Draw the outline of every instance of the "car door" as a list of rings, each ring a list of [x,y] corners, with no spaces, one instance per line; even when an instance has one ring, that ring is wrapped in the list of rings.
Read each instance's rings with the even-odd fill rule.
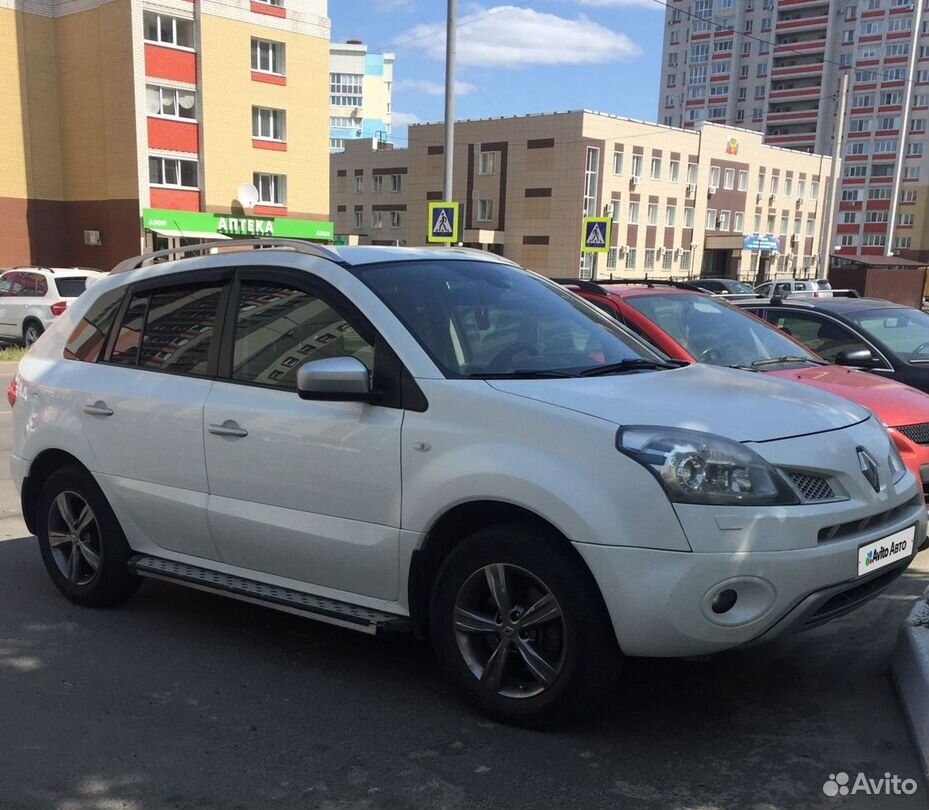
[[[160,548],[200,558],[216,559],[207,516],[207,483],[203,433],[203,410],[218,360],[219,315],[224,309],[229,271],[214,271],[208,275],[176,275],[136,285],[124,296],[103,357],[89,373],[75,373],[73,381],[84,431],[95,457],[96,471],[134,549],[154,553]],[[78,325],[73,342],[92,347],[94,330],[84,323]],[[71,353],[80,358],[83,348],[74,348]]]
[[[209,394],[204,415],[209,489],[209,520],[214,540],[225,563],[313,586],[390,601],[398,597],[398,552],[400,517],[400,439],[403,411],[396,407],[356,402],[303,400],[296,394],[296,372],[304,362],[329,357],[352,355],[362,360],[377,380],[382,351],[375,362],[375,332],[353,306],[332,289],[303,271],[242,269],[232,296],[225,346],[224,379],[217,380]]]
[[[16,274],[16,271],[11,271],[0,275],[0,336],[9,337],[15,337],[17,336],[13,329],[13,314],[14,309],[11,305],[14,301],[16,294],[13,287],[13,278]]]

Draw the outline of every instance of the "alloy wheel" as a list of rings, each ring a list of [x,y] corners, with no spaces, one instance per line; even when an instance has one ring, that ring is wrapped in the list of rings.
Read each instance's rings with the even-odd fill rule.
[[[47,527],[49,544],[53,558],[61,573],[72,585],[86,585],[96,576],[100,568],[101,556],[101,541],[100,528],[92,508],[82,496],[72,491],[62,491],[53,500],[49,510]]]
[[[454,625],[458,648],[469,669],[488,692],[510,698],[525,698],[537,696],[552,686],[564,669],[567,634],[562,608],[549,588],[536,576],[524,568],[497,562],[477,570],[465,581],[455,600]]]
[[[31,325],[26,328],[24,336],[24,341],[27,348],[31,346],[40,338],[40,333],[37,327],[33,325]]]

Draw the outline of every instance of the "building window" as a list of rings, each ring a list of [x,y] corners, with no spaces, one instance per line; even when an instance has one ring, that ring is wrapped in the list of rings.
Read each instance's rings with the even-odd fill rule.
[[[748,188],[748,172],[744,170],[740,170],[738,174],[738,190],[741,192],[746,192]]]
[[[721,210],[719,216],[719,230],[728,232],[730,231],[731,219],[731,212],[728,210]]]
[[[734,215],[734,220],[733,229],[735,232],[742,233],[744,232],[744,212],[736,212]]]
[[[789,197],[793,195],[793,177],[789,172],[785,179],[784,191],[785,195]]]
[[[286,72],[285,57],[285,47],[283,43],[274,42],[252,38],[251,43],[251,66],[253,71],[284,76]]]
[[[336,152],[344,150],[345,146],[345,139],[339,138],[330,138],[330,151]]]
[[[687,167],[687,172],[686,181],[688,185],[696,186],[697,180],[697,173],[698,169],[697,164],[689,163]]]
[[[258,107],[252,107],[252,136],[257,139],[272,140],[281,142],[286,141],[286,112],[283,110]]]
[[[496,173],[496,152],[481,152],[479,162],[479,175],[492,175]]]
[[[607,269],[616,269],[617,265],[618,253],[618,248],[612,247],[608,250],[606,262]]]
[[[390,191],[394,193],[399,193],[402,189],[402,174],[391,174],[390,177]]]
[[[372,224],[372,229],[379,230],[383,228],[383,217],[381,211],[372,211],[372,218],[371,216]]]
[[[670,249],[665,249],[662,255],[662,269],[669,271],[672,269],[673,253]]]
[[[819,193],[820,185],[818,181],[811,181],[810,194],[812,200],[817,200],[819,197]]]
[[[806,237],[813,237],[815,233],[815,219],[812,217],[808,217],[806,221]]]
[[[632,160],[632,176],[637,179],[641,179],[642,159],[642,155],[633,155]]]
[[[684,218],[683,227],[691,230],[694,226],[695,216],[695,208],[691,206],[684,207]]]
[[[401,228],[401,212],[397,211],[390,211],[390,228],[395,230]]]
[[[660,180],[662,175],[662,162],[661,158],[653,157],[651,161],[651,179],[656,180]]]
[[[354,216],[355,228],[359,229],[363,228],[363,211],[361,210],[354,211]]]
[[[151,185],[169,187],[195,189],[199,188],[198,177],[198,162],[193,160],[183,160],[175,158],[149,156],[149,181]]]
[[[618,223],[620,221],[621,211],[621,201],[615,199],[611,201],[611,218],[614,223]]]
[[[143,19],[146,41],[159,44],[192,49],[194,45],[194,20],[170,16],[150,11],[143,11]]]
[[[671,160],[669,164],[669,176],[670,182],[675,183],[679,182],[679,177],[680,165],[679,161]]]
[[[354,177],[354,189],[355,193],[362,193],[364,189],[363,175],[357,174]]]
[[[478,202],[478,213],[477,220],[483,222],[490,222],[493,218],[493,199],[480,199]]]
[[[377,193],[382,192],[383,188],[383,176],[376,174],[372,176],[372,192]]]
[[[716,209],[707,209],[706,228],[708,230],[716,230],[717,226],[717,213]]]
[[[363,74],[330,73],[330,106],[355,107],[363,107]]]
[[[677,208],[673,205],[666,205],[666,221],[665,223],[667,227],[674,227],[676,223],[676,214]]]
[[[655,255],[656,251],[653,249],[645,249],[645,264],[644,266],[646,270],[654,269],[655,265]]]
[[[265,173],[253,173],[253,182],[259,193],[259,200],[260,204],[285,206],[287,204],[286,185],[286,176],[282,175]]]
[[[639,202],[631,201],[628,207],[628,224],[633,225],[637,225],[639,222],[639,216],[640,206]]]
[[[906,213],[899,216],[899,225],[906,227],[912,227],[914,224],[915,216],[911,213]]]
[[[623,173],[624,156],[623,152],[618,151],[614,151],[613,156],[613,171],[614,175],[621,176]]]
[[[653,226],[658,224],[658,205],[653,203],[649,203],[647,210],[647,225]]]
[[[152,85],[147,85],[146,92],[147,114],[153,116],[179,118],[186,120],[196,120],[196,92],[192,90]]]
[[[735,181],[735,169],[726,169],[724,173],[724,188],[727,190],[733,190]]]
[[[637,261],[637,249],[633,247],[629,247],[627,250],[625,265],[626,269],[635,269]]]
[[[691,251],[682,251],[681,256],[681,269],[688,272],[691,268]]]

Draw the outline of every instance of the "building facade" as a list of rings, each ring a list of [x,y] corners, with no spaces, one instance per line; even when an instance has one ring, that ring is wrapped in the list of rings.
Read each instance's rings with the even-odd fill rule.
[[[347,141],[362,139],[390,142],[392,129],[391,103],[395,56],[391,53],[369,53],[367,48],[360,40],[350,40],[344,44],[332,44],[330,52],[330,150],[334,152],[344,149]]]
[[[802,151],[833,154],[837,144],[846,159],[839,211],[832,238],[840,254],[881,255],[900,254],[929,259],[929,2],[922,0],[671,0],[666,15],[659,119],[667,124],[692,129],[704,120],[763,131],[768,143]],[[840,90],[845,73],[849,79],[845,125],[839,133]]]
[[[462,244],[502,254],[547,276],[688,278],[703,275],[756,280],[774,275],[814,275],[818,264],[832,161],[828,158],[764,145],[760,133],[705,122],[697,131],[674,128],[584,111],[456,123],[454,179],[455,198],[463,203]],[[442,200],[445,128],[440,123],[410,126],[408,149],[373,148],[370,142],[349,143],[343,153],[332,155],[331,204],[337,234],[349,242],[418,245],[427,242],[428,202]],[[606,216],[612,220],[609,251],[596,258],[580,256],[583,217]]]
[[[0,39],[10,45],[0,57],[0,103],[6,113],[0,122],[0,209],[5,225],[0,237],[0,266],[38,264],[108,267],[142,250],[176,245],[182,240],[231,237],[243,232],[284,230],[307,238],[332,236],[328,217],[327,84],[330,28],[325,0],[49,0],[0,0]],[[242,184],[255,184],[259,197],[246,209],[238,198]]]

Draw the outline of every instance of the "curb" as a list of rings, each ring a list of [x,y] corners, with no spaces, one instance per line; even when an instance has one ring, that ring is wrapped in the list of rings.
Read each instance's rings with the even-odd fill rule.
[[[926,590],[903,623],[893,657],[892,668],[894,681],[898,691],[904,713],[908,721],[925,777],[929,780],[929,589]]]

